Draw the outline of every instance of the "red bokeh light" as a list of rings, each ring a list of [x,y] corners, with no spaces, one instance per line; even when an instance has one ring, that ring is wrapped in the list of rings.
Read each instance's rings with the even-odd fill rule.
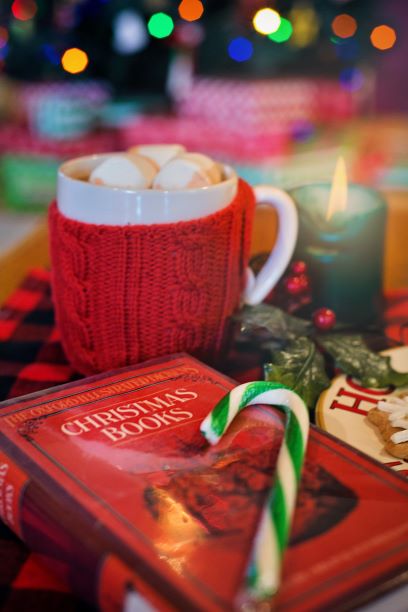
[[[11,9],[13,16],[17,19],[22,21],[26,21],[32,19],[35,15],[37,11],[37,3],[33,0],[14,0]]]

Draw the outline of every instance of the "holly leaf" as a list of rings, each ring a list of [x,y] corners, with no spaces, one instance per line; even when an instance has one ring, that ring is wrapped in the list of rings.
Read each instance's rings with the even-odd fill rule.
[[[333,358],[337,367],[347,374],[359,380],[364,387],[379,388],[387,387],[390,385],[397,387],[408,385],[408,372],[402,373],[392,369],[390,357],[381,355],[370,350],[365,343],[363,337],[360,335],[331,334],[318,336],[318,341],[323,347]]]
[[[266,304],[261,304],[254,306],[245,306],[236,317],[241,323],[241,333],[252,333],[261,330],[267,331],[270,336],[276,340],[290,340],[300,335],[307,335],[312,329],[311,323],[300,318],[289,315],[279,308]]]
[[[323,390],[329,386],[330,381],[326,374],[324,359],[317,349],[315,343],[305,336],[301,336],[289,342],[286,347],[280,350],[275,350],[271,352],[271,362],[264,364],[264,372],[265,380],[281,382],[289,387],[300,395],[310,410],[313,409],[320,394]]]

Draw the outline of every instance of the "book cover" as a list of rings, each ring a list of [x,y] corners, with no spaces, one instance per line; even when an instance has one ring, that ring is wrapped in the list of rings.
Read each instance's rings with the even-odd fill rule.
[[[199,432],[199,423],[235,382],[185,354],[159,360],[65,385],[0,404],[0,517],[35,551],[40,552],[78,595],[106,610],[120,610],[129,591],[137,591],[158,609],[218,611],[235,608],[264,497],[270,486],[284,428],[280,415],[269,407],[255,406],[244,410],[218,445],[210,448]],[[408,580],[408,481],[317,429],[312,428],[290,544],[285,558],[282,588],[273,603],[275,610],[346,610]]]

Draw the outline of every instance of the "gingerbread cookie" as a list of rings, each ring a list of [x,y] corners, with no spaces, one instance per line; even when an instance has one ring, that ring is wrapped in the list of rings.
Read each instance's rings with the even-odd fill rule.
[[[385,442],[385,449],[392,455],[401,459],[408,459],[408,395],[403,398],[396,396],[392,396],[384,400],[379,401],[377,407],[370,410],[367,415],[369,421],[378,427],[381,434]]]

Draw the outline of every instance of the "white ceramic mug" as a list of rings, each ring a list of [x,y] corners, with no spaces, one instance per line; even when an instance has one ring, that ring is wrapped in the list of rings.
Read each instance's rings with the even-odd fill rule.
[[[217,184],[201,188],[165,191],[149,189],[136,191],[90,184],[87,179],[94,168],[107,158],[116,154],[105,154],[79,158],[66,162],[60,167],[58,176],[57,204],[61,213],[67,218],[89,224],[101,224],[109,226],[117,226],[163,224],[196,219],[210,215],[228,206],[237,193],[238,178],[234,170],[228,166],[223,166],[224,180]],[[247,274],[247,281],[243,296],[244,303],[252,305],[261,303],[275,285],[287,267],[295,247],[298,230],[298,218],[295,204],[288,194],[277,188],[267,185],[254,186],[256,202],[272,206],[277,211],[279,224],[277,240],[265,264],[256,277],[248,267]]]

